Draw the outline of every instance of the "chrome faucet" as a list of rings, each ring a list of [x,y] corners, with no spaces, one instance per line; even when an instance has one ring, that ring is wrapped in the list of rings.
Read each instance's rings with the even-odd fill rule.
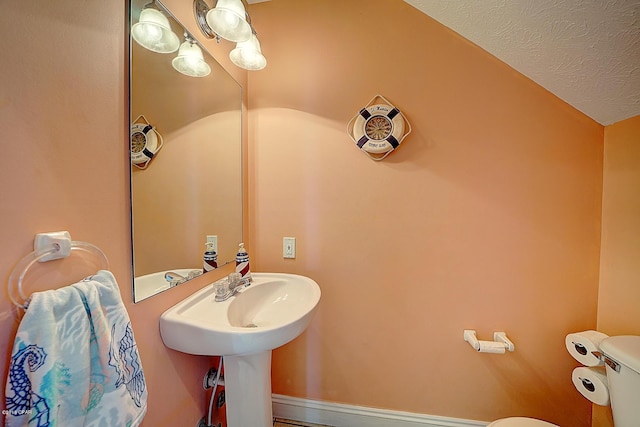
[[[187,278],[177,273],[173,272],[166,272],[164,276],[165,280],[169,282],[169,287],[174,287],[178,285],[187,281]]]
[[[170,283],[172,280],[181,279],[186,279],[185,277],[177,273],[173,272],[166,272],[164,276],[165,280],[169,281]]]
[[[226,278],[220,279],[213,284],[215,291],[215,301],[220,302],[224,301],[234,296],[239,293],[242,289],[248,285],[247,281],[242,281],[240,273],[232,273]]]
[[[188,273],[187,278],[175,272],[170,271],[165,273],[164,276],[165,280],[169,282],[169,286],[172,287],[176,286],[194,278],[202,274],[202,271],[198,270],[193,270]]]

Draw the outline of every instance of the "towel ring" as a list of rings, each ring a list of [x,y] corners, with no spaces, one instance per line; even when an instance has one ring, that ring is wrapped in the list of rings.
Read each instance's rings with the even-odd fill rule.
[[[28,306],[29,300],[24,294],[22,286],[27,272],[36,262],[45,262],[50,260],[64,258],[68,256],[71,251],[76,250],[86,252],[94,255],[101,260],[101,269],[109,270],[109,262],[107,257],[101,249],[94,245],[86,242],[78,241],[71,241],[69,233],[65,231],[66,232],[42,233],[38,234],[34,243],[35,250],[21,259],[12,271],[8,281],[9,291],[9,297],[13,304],[18,307],[26,310]]]

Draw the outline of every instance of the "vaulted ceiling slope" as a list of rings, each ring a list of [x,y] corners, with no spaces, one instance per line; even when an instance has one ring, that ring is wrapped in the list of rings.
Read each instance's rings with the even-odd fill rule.
[[[608,125],[640,114],[640,0],[403,0],[461,35],[537,83],[600,124]]]

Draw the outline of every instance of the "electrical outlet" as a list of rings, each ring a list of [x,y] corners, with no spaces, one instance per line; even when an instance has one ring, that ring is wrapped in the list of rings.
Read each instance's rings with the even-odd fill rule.
[[[296,241],[295,237],[284,237],[283,240],[283,258],[295,259],[296,255]]]
[[[213,243],[213,249],[217,254],[218,250],[218,236],[216,235],[207,235],[206,238],[206,243]]]

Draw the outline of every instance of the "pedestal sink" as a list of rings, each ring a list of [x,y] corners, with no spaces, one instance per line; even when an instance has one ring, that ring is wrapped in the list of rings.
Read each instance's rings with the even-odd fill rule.
[[[301,334],[307,327],[317,307],[321,293],[318,284],[308,277],[282,273],[253,273],[253,283],[228,300],[221,302],[214,302],[215,293],[212,286],[207,286],[164,312],[160,319],[160,331],[164,344],[168,347],[185,353],[197,355],[224,356],[225,385],[228,427],[268,427],[272,425],[271,381],[270,376],[272,350],[289,342]]]

